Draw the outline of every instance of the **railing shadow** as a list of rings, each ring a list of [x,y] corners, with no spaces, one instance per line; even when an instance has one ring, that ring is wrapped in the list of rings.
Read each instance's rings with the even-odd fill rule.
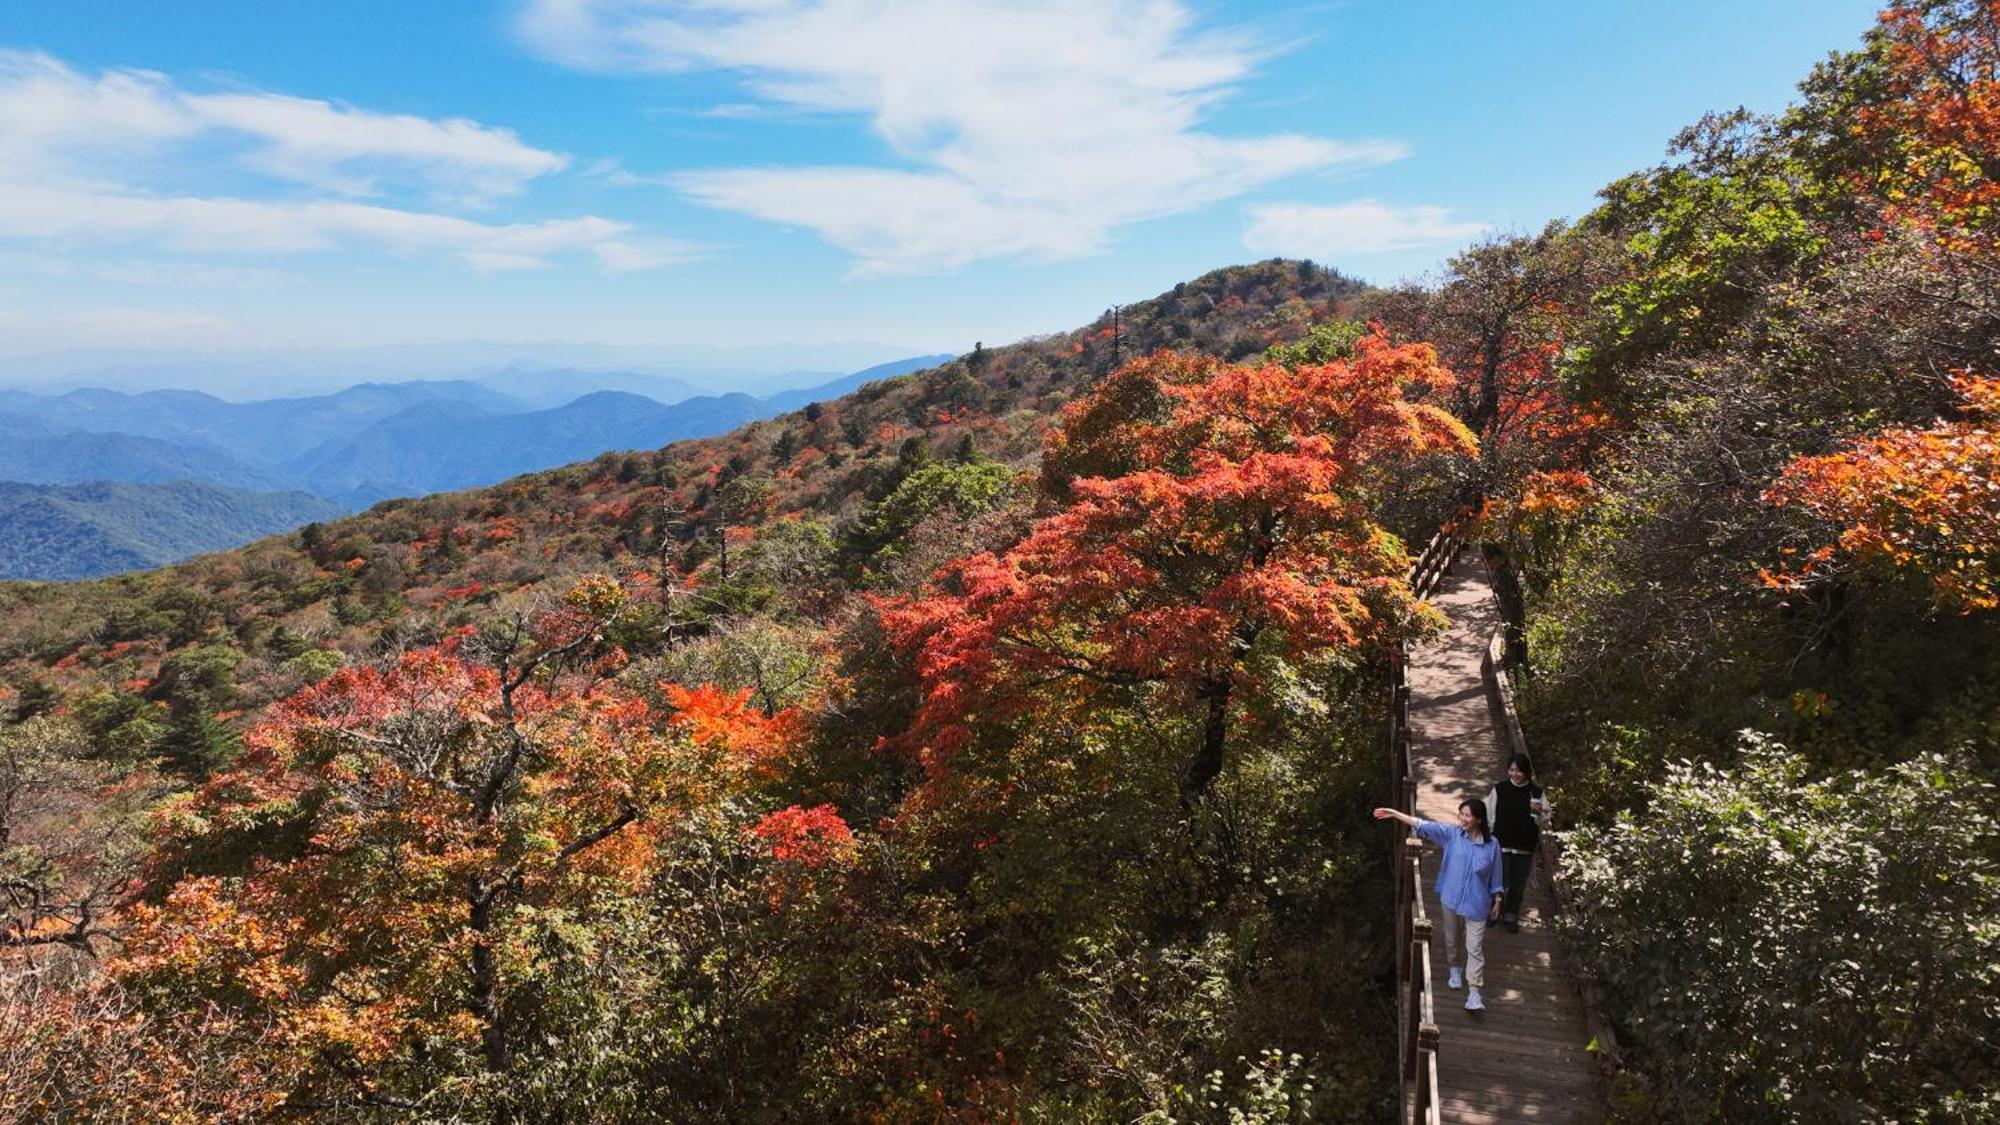
[[[1491,633],[1483,661],[1483,679],[1492,692],[1490,700],[1510,755],[1530,753],[1518,714],[1512,682],[1509,676],[1509,655],[1514,649],[1505,622]],[[1623,1066],[1622,1048],[1613,1025],[1606,1016],[1601,988],[1594,974],[1575,965],[1565,974],[1577,993],[1601,1075],[1609,1078]],[[1561,859],[1565,844],[1560,833],[1544,832],[1544,845],[1537,849],[1535,861],[1550,890],[1553,915],[1560,915],[1572,900],[1570,891],[1561,876]]]

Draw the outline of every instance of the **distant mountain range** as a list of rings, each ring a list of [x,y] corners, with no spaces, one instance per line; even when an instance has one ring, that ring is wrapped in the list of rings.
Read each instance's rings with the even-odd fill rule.
[[[36,419],[0,416],[0,481],[34,484],[68,484],[94,480],[111,480],[132,483],[162,483],[175,480],[198,480],[246,490],[279,490],[288,486],[280,473],[250,465],[220,450],[123,433],[55,432]]]
[[[345,514],[339,505],[300,492],[254,493],[189,481],[160,484],[127,484],[101,481],[78,485],[52,486],[0,483],[0,579],[78,579],[158,566]]]
[[[270,465],[324,442],[353,436],[385,417],[420,404],[442,400],[463,402],[501,413],[531,409],[525,403],[472,381],[422,381],[392,384],[362,384],[328,395],[237,403],[199,392],[160,390],[134,394],[91,388],[77,389],[54,397],[0,390],[0,413],[39,421],[52,433],[116,433],[225,452],[248,461]]]
[[[745,395],[701,396],[669,405],[635,394],[601,390],[551,410],[496,415],[466,403],[439,401],[401,411],[350,438],[322,445],[283,465],[291,479],[310,483],[320,495],[375,499],[458,489],[493,483],[524,472],[584,460],[606,451],[652,449],[681,438],[713,436],[770,413],[763,401]]]
[[[820,400],[836,398],[865,383],[937,365],[951,356],[912,357],[761,399],[746,394],[702,395],[683,379],[640,372],[508,367],[475,379],[360,384],[327,395],[234,402],[196,391],[158,390],[135,394],[85,387],[54,396],[0,389],[0,480],[22,486],[9,492],[8,522],[0,523],[0,577],[81,577],[152,565],[241,542],[389,498],[479,486],[614,451],[654,449],[677,440],[710,436]],[[154,487],[176,481],[201,483],[201,493],[105,490],[87,493],[53,487],[102,482]],[[156,503],[155,515],[139,518],[145,504]]]
[[[399,382],[442,377],[472,379],[517,368],[646,372],[687,382],[700,394],[727,388],[760,395],[824,382],[838,372],[853,371],[906,350],[879,343],[761,344],[720,347],[685,345],[641,346],[582,344],[562,341],[514,342],[468,340],[443,343],[217,351],[111,348],[10,355],[0,352],[0,384],[50,395],[88,386],[136,393],[160,389],[196,389],[237,401],[267,398],[276,386],[298,395],[324,395],[361,381]],[[607,385],[576,391],[571,397],[596,389],[637,389]]]
[[[478,384],[535,408],[547,409],[568,404],[585,395],[607,391],[643,396],[661,404],[671,404],[709,393],[706,386],[673,376],[625,371],[596,371],[516,365],[477,378]]]

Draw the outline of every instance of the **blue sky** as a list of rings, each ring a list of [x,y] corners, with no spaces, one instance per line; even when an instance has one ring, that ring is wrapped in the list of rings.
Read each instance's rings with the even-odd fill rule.
[[[1311,257],[1373,281],[1392,281],[1430,271],[1470,239],[1580,214],[1610,178],[1658,160],[1670,135],[1712,108],[1780,109],[1814,61],[1856,44],[1876,5],[1838,0],[1454,3],[1366,0],[1307,5],[1120,0],[972,4],[949,0],[549,0],[510,4],[29,1],[0,7],[0,354],[80,347],[234,348],[400,344],[479,338],[666,345],[868,342],[885,358],[1061,330],[1219,266],[1276,255]]]

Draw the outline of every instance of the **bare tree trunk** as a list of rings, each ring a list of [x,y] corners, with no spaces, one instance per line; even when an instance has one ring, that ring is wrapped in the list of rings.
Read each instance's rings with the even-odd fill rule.
[[[1504,318],[1491,328],[1481,343],[1480,382],[1478,398],[1474,405],[1472,418],[1467,420],[1469,428],[1485,442],[1491,436],[1490,431],[1498,419],[1500,406],[1499,372],[1503,363],[1506,334],[1506,322]]]
[[[470,904],[469,926],[478,937],[471,950],[471,987],[470,1006],[482,1022],[482,1045],[487,1069],[495,1074],[509,1069],[511,1061],[501,1019],[498,977],[491,944],[492,897],[475,884]]]
[[[1226,675],[1206,679],[1197,693],[1207,704],[1201,743],[1182,780],[1181,791],[1183,803],[1191,805],[1200,801],[1223,768],[1229,709],[1232,693],[1232,680]]]

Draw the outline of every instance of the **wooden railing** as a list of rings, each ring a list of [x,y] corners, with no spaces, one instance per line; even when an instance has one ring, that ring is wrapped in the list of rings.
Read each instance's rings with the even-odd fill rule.
[[[1503,734],[1510,754],[1529,754],[1525,735],[1519,719],[1513,687],[1508,671],[1508,626],[1503,622],[1489,638],[1485,659],[1485,672],[1493,688]],[[1578,966],[1568,976],[1580,999],[1586,1026],[1601,1072],[1608,1078],[1622,1066],[1621,1048],[1615,1030],[1606,1017],[1596,976]],[[1537,849],[1536,862],[1550,886],[1554,914],[1561,915],[1570,896],[1560,877],[1561,837],[1546,831],[1541,836],[1542,846]]]
[[[1438,1056],[1440,1033],[1434,1010],[1435,989],[1430,954],[1432,927],[1423,898],[1422,842],[1414,833],[1406,834],[1394,857],[1399,1026],[1398,1055],[1404,1122],[1413,1125],[1441,1125],[1438,1088]],[[1389,733],[1393,803],[1399,811],[1415,816],[1417,787],[1409,752],[1407,649],[1399,644],[1391,656]],[[1436,533],[1412,565],[1409,583],[1419,599],[1434,593],[1464,541],[1456,523]]]
[[[1440,1031],[1435,1014],[1435,985],[1429,952],[1433,928],[1425,906],[1422,885],[1422,843],[1416,836],[1405,836],[1397,880],[1399,989],[1399,1037],[1400,1079],[1403,1096],[1403,1121],[1415,1125],[1440,1125],[1438,1058]]]

